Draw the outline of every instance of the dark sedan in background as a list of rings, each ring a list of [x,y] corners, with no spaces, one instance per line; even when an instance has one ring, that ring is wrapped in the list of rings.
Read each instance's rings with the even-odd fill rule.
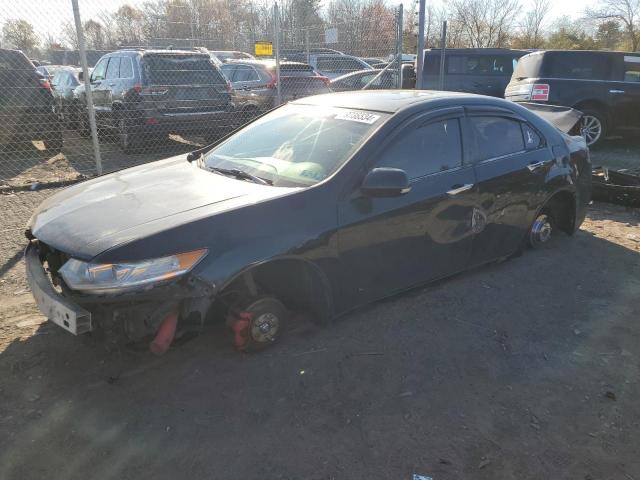
[[[374,70],[365,70],[344,75],[331,80],[330,85],[331,90],[335,92],[355,90],[360,90],[366,87],[369,89],[392,89],[398,87],[398,74],[396,70],[390,68],[384,71],[380,69]]]
[[[102,329],[114,330],[131,340],[153,339],[150,348],[157,353],[165,352],[177,332],[201,328],[206,318],[225,318],[235,332],[235,347],[249,352],[269,345],[279,337],[291,311],[307,311],[319,319],[328,319],[361,305],[428,282],[520,253],[526,244],[535,247],[548,243],[557,230],[571,235],[582,223],[590,197],[591,166],[584,138],[569,136],[519,104],[498,99],[464,94],[392,90],[321,95],[294,101],[263,116],[222,141],[196,151],[86,181],[47,198],[29,221],[26,259],[29,282],[39,308],[55,323],[75,334]]]

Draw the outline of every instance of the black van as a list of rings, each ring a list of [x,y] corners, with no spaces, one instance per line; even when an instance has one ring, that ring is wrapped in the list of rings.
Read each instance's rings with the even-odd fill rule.
[[[444,90],[466,92],[486,95],[503,98],[504,89],[509,82],[515,66],[519,58],[528,53],[528,51],[497,48],[462,48],[460,49],[445,49],[445,55]],[[441,49],[425,49],[422,89],[439,89],[439,84]]]
[[[589,145],[595,145],[608,134],[634,131],[640,127],[640,54],[608,51],[572,51],[550,50],[531,53],[521,58],[506,89],[505,98],[518,102],[534,102],[571,107],[583,112],[582,129]]]

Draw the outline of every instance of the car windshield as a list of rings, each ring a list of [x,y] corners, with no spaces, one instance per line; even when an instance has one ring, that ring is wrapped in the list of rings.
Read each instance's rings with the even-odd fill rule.
[[[274,186],[291,187],[305,187],[318,183],[333,173],[348,160],[351,155],[384,121],[389,115],[377,112],[341,108],[291,104],[277,109],[252,123],[209,152],[203,160],[207,168],[228,170],[237,169],[261,178]]]

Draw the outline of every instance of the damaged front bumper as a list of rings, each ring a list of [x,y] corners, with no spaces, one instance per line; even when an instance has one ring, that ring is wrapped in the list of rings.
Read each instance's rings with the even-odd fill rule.
[[[59,288],[55,288],[44,264],[45,260],[40,254],[38,241],[34,240],[27,247],[25,257],[28,282],[39,309],[48,319],[75,335],[80,335],[97,329],[107,332],[115,333],[125,341],[138,341],[144,338],[158,334],[164,321],[168,318],[180,319],[180,324],[190,330],[201,330],[208,307],[213,300],[214,291],[208,284],[192,276],[168,283],[155,285],[140,290],[120,293],[98,294],[85,294],[70,289],[63,285]]]
[[[28,283],[39,310],[51,321],[75,335],[86,333],[92,330],[92,322],[91,313],[83,308],[64,297],[54,289],[40,261],[38,253],[31,243],[25,253],[26,270]]]

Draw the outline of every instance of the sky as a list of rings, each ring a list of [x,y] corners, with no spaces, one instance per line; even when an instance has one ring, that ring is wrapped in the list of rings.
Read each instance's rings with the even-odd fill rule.
[[[33,25],[37,33],[41,35],[48,34],[56,35],[59,31],[61,24],[67,21],[73,21],[73,16],[71,4],[71,0],[1,0],[0,5],[0,26],[8,19],[18,18],[27,20]],[[79,0],[81,17],[86,20],[103,10],[115,10],[122,4],[141,5],[145,0]],[[575,2],[567,0],[551,0],[552,8],[549,20],[566,15],[572,18],[578,18],[584,8],[596,5],[598,0],[581,0],[579,10],[576,10]],[[441,5],[443,0],[427,0],[427,4]],[[524,10],[531,0],[522,0]],[[403,0],[405,7],[409,7],[409,1]],[[388,4],[393,4],[395,0],[389,0]]]

